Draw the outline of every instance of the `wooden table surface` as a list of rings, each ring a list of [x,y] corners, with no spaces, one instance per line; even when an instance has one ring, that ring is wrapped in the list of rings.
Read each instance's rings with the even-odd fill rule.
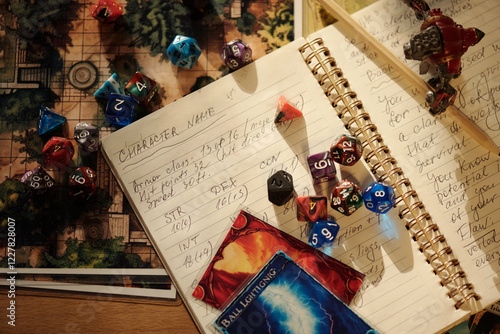
[[[9,306],[8,289],[1,287],[0,292],[0,333],[88,333],[173,333],[177,334],[190,333],[199,333],[183,303],[179,301],[172,303],[150,300],[127,298],[108,295],[86,294],[73,294],[62,292],[45,290],[41,291],[20,288],[16,288],[15,299],[15,327],[8,324]]]

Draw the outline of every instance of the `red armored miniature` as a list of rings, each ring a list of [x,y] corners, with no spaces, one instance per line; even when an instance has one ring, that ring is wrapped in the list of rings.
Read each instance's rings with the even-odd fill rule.
[[[478,43],[485,35],[482,31],[476,28],[464,28],[458,24],[451,18],[442,14],[441,9],[434,9],[430,10],[427,4],[422,0],[402,0],[414,10],[417,18],[424,20],[420,28],[420,32],[413,36],[408,43],[404,44],[404,53],[406,59],[418,60],[422,61],[420,68],[420,74],[426,74],[431,65],[436,68],[436,77],[432,78],[428,82],[432,89],[426,95],[426,99],[430,106],[430,112],[435,115],[444,111],[449,105],[453,104],[456,96],[456,91],[449,83],[452,78],[457,78],[461,73],[461,57],[467,51],[469,47]]]

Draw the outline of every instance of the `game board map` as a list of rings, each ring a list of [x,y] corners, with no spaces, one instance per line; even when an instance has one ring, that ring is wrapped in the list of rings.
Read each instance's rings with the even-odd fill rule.
[[[112,73],[117,73],[122,88],[137,70],[156,80],[160,88],[148,107],[137,110],[137,118],[153,111],[229,73],[220,58],[219,51],[224,42],[238,38],[245,40],[252,47],[254,60],[293,39],[293,1],[260,0],[248,1],[231,0],[203,1],[118,1],[124,6],[124,14],[114,24],[103,24],[89,16],[92,2],[81,0],[21,0],[1,2],[0,7],[0,124],[0,232],[4,233],[0,241],[0,267],[8,267],[9,257],[6,234],[7,221],[15,220],[15,269],[31,268],[163,268],[157,255],[100,153],[88,155],[78,151],[69,168],[46,168],[57,184],[51,196],[33,197],[20,181],[24,173],[43,164],[41,149],[44,143],[36,131],[40,106],[45,106],[67,119],[62,131],[63,136],[72,140],[74,125],[85,120],[100,127],[102,137],[114,130],[104,118],[104,106],[96,101],[93,94]],[[84,205],[68,200],[67,177],[73,169],[84,164],[96,170],[99,193],[95,200]],[[184,34],[196,38],[202,49],[202,56],[191,70],[174,67],[163,52],[176,34]],[[189,222],[179,221],[172,223],[171,228],[189,228]],[[45,275],[55,282],[59,277]]]

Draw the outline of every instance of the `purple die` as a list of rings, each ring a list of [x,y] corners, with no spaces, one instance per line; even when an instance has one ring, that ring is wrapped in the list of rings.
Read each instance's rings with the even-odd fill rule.
[[[124,126],[128,125],[133,122],[133,117],[135,106],[135,101],[132,96],[119,94],[111,93],[108,102],[106,110],[106,117],[108,121],[112,124],[120,126]]]
[[[330,152],[326,151],[327,152],[323,152],[308,156],[308,164],[315,184],[328,181],[336,177],[336,170],[335,165]]]
[[[34,169],[27,172],[22,176],[21,181],[23,183],[35,194],[42,194],[53,188],[55,184],[54,180],[42,167],[38,167]]]
[[[228,68],[232,70],[236,70],[252,62],[252,51],[250,47],[243,41],[239,39],[236,39],[224,45],[221,50],[221,57],[224,62]]]
[[[309,244],[315,248],[324,248],[333,245],[335,239],[339,231],[340,227],[336,222],[332,220],[326,221],[318,221],[314,223],[309,239]]]
[[[74,138],[78,145],[83,150],[87,152],[94,152],[98,150],[99,144],[99,129],[95,126],[89,123],[83,122],[79,122],[81,123],[76,124],[74,132]]]

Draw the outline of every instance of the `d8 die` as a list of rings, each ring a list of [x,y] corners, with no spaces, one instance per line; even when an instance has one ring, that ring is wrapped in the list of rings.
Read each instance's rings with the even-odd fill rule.
[[[361,158],[363,150],[360,140],[354,136],[343,134],[336,138],[331,146],[330,150],[334,161],[340,164],[348,166],[352,166]]]
[[[324,196],[303,196],[297,198],[297,218],[299,221],[314,222],[321,220],[327,220],[327,198]]]
[[[334,221],[318,221],[314,223],[309,239],[309,244],[315,248],[322,248],[332,246],[338,233],[340,228],[338,224]]]
[[[81,123],[76,124],[74,132],[74,138],[77,143],[81,149],[87,152],[94,152],[98,150],[99,144],[99,129],[95,126],[89,123],[83,122],[79,122]]]
[[[66,138],[54,136],[45,144],[42,150],[42,153],[45,163],[50,166],[60,167],[64,167],[68,165],[72,159],[75,152],[72,142]]]
[[[380,182],[374,182],[365,189],[363,196],[363,200],[367,208],[372,211],[378,213],[383,214],[389,211],[395,204],[395,195],[394,190],[392,187]]]
[[[113,22],[121,16],[123,12],[123,8],[121,4],[113,0],[100,0],[92,6],[91,11],[91,16],[100,21],[105,23],[109,23]]]
[[[307,157],[309,168],[315,184],[328,181],[336,177],[336,169],[330,151],[319,153]]]
[[[95,172],[91,169],[87,167],[80,167],[71,173],[69,177],[69,184],[68,184],[70,196],[77,200],[88,200],[96,194],[97,190],[95,184],[96,180],[96,176]]]
[[[192,68],[201,54],[201,50],[197,42],[194,38],[178,35],[177,35],[167,49],[166,53],[173,64],[180,67],[187,68]]]
[[[345,215],[348,216],[355,212],[358,208],[362,206],[363,202],[363,192],[361,188],[357,185],[347,180],[343,180],[342,182],[338,184],[334,187],[332,192],[330,204],[332,208]]]
[[[36,168],[27,172],[22,176],[21,181],[23,183],[35,194],[37,195],[45,193],[49,190],[53,188],[55,184],[54,179],[41,167],[36,167]]]
[[[156,81],[137,71],[125,87],[125,91],[133,97],[138,103],[146,105],[152,99],[158,88]]]
[[[252,51],[250,47],[246,43],[240,39],[236,39],[224,45],[221,50],[221,57],[224,62],[228,68],[232,70],[236,70],[252,62]]]
[[[120,126],[125,126],[130,124],[133,120],[134,111],[135,107],[135,101],[133,97],[126,95],[111,93],[108,102],[106,110],[106,117],[108,121],[112,124]]]
[[[292,198],[294,197],[295,193],[293,184],[293,180],[292,176],[288,173],[282,170],[280,170],[274,174],[269,178],[267,182],[268,190],[268,197],[269,201],[278,206],[284,205],[286,203]]]

